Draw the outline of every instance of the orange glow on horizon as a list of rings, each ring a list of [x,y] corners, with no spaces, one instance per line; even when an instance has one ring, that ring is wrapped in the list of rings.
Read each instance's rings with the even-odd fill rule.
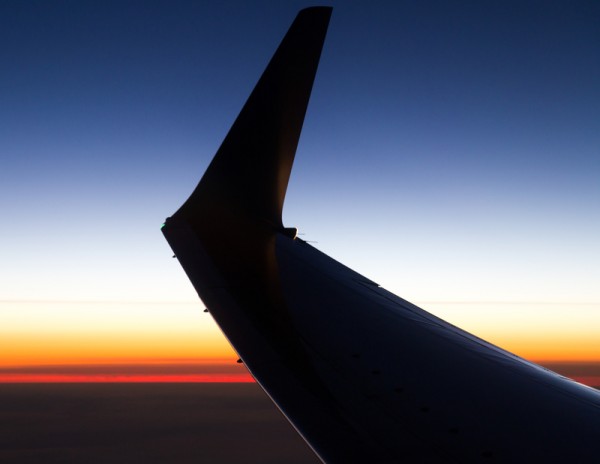
[[[0,383],[37,382],[253,382],[252,378],[242,365],[236,364],[237,355],[216,325],[210,314],[204,313],[200,303],[168,303],[0,301]],[[564,363],[594,363],[600,366],[600,339],[598,335],[598,304],[580,304],[569,307],[557,304],[527,303],[464,303],[440,302],[421,304],[423,308],[456,325],[502,348],[591,386],[600,386],[600,371],[573,370]]]
[[[202,331],[193,331],[169,333],[152,332],[142,333],[73,333],[63,332],[41,333],[3,333],[0,328],[0,367],[9,366],[83,364],[106,364],[129,363],[133,364],[174,363],[195,361],[208,362],[223,362],[237,359],[237,355],[223,335],[216,330],[209,334]],[[463,323],[462,327],[489,342],[529,360],[539,360],[550,359],[558,361],[600,361],[600,339],[593,330],[587,333],[529,333],[522,331],[500,331],[494,328],[484,327],[469,327]]]
[[[75,364],[169,362],[173,360],[196,361],[238,359],[236,354],[209,315],[203,313],[201,303],[146,303],[90,302],[0,301],[0,366]]]
[[[569,362],[600,362],[600,339],[594,334],[587,334],[583,333],[579,336],[572,334],[561,334],[555,333],[545,334],[514,334],[498,333],[491,331],[480,331],[482,338],[493,344],[530,361],[542,364],[544,360],[550,359],[554,361]]]
[[[508,302],[499,303],[487,302],[424,302],[422,307],[454,325],[520,357],[535,362],[542,360],[583,362],[600,362],[599,312],[600,305],[596,303],[587,304]]]
[[[182,333],[161,333],[157,331],[146,333],[60,333],[0,333],[0,367],[5,366],[84,364],[137,364],[203,362],[208,363],[234,361],[238,357],[225,338],[218,332],[207,335],[201,331]]]

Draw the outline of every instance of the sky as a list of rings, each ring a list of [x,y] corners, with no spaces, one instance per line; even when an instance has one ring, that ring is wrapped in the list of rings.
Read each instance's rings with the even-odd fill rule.
[[[402,297],[459,326],[524,357],[543,362],[600,362],[600,39],[598,2],[501,1],[332,1],[334,9],[285,202],[284,224],[296,228],[316,247]],[[186,381],[251,380],[200,301],[159,230],[162,222],[180,206],[194,188],[296,14],[309,2],[75,1],[8,1],[0,3],[0,207],[4,221],[0,234],[0,381],[28,378],[155,378]]]

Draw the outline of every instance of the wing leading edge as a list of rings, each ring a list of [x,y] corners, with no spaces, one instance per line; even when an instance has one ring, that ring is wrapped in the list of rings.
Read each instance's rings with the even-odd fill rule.
[[[383,289],[295,237],[293,230],[282,227],[281,212],[292,164],[332,9],[318,6],[299,13],[193,194],[167,222],[161,229],[199,295],[254,377],[322,460],[329,463],[454,462],[581,462],[595,458],[600,450],[600,394],[494,346],[443,321]]]

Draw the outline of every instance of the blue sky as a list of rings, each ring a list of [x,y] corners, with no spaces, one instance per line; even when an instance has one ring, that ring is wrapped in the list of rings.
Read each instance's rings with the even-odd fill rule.
[[[591,1],[407,2],[335,1],[331,23],[297,155],[284,210],[285,225],[297,226],[307,241],[394,292],[473,330],[500,325],[508,331],[518,322],[500,303],[520,304],[518,312],[531,311],[529,330],[554,307],[557,332],[563,315],[600,339],[600,212],[600,4]],[[0,155],[0,207],[4,217],[0,245],[1,313],[6,321],[16,301],[107,301],[192,302],[197,297],[159,231],[163,219],[175,211],[192,191],[294,17],[308,2],[6,1],[0,5]],[[51,309],[36,325],[69,319]],[[156,324],[178,316],[166,308]],[[489,309],[469,309],[478,302]]]

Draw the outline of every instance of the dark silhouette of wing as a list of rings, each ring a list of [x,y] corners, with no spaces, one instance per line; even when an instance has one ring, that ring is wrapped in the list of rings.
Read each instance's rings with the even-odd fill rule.
[[[282,227],[281,212],[290,172],[330,16],[331,9],[320,7],[301,10],[193,194],[161,229],[202,300],[257,381],[324,462],[332,463],[391,463],[490,462],[523,463],[593,462],[600,451],[600,394],[494,346],[443,321],[383,289],[297,238],[294,229]]]

